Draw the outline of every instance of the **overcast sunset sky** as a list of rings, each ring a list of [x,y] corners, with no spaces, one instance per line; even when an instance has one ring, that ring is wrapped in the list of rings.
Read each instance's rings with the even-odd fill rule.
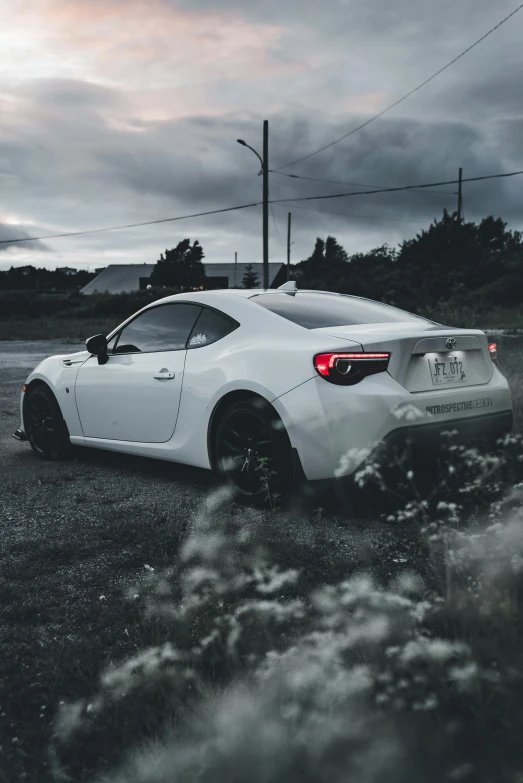
[[[270,165],[273,169],[326,144],[387,106],[462,51],[519,4],[513,0],[156,0],[0,0],[0,239],[122,225],[261,200],[261,181],[255,156],[235,142],[241,137],[262,152],[262,119],[270,121]],[[284,171],[313,177],[390,186],[454,178],[462,165],[465,177],[523,169],[523,10],[443,74],[392,111],[347,140]],[[237,250],[241,261],[261,261],[261,206],[248,210],[144,228],[19,245],[0,245],[0,269],[19,264],[95,267],[110,263],[155,262],[160,252],[187,236],[201,241],[208,261],[232,261]],[[440,193],[388,194],[274,207],[271,222],[271,261],[285,260],[287,211],[293,213],[293,261],[310,255],[316,236],[335,235],[350,253],[384,243],[396,244],[457,204],[452,185]],[[510,228],[523,228],[523,177],[465,185],[465,218],[474,220],[491,213],[508,221]],[[273,175],[270,184],[272,198],[343,192],[348,188]]]

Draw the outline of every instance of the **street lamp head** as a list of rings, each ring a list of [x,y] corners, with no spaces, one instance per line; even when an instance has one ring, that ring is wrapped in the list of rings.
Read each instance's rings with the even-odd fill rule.
[[[241,139],[237,139],[237,142],[242,145],[245,146],[247,146],[245,141]]]

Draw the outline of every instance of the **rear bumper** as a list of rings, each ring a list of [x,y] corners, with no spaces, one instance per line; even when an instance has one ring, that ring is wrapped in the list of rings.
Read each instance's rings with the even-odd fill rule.
[[[380,447],[396,451],[409,447],[424,452],[437,450],[444,441],[444,433],[453,432],[453,442],[473,444],[483,441],[492,443],[504,435],[511,432],[513,428],[513,415],[510,410],[486,415],[457,419],[450,421],[426,424],[415,426],[405,426],[391,432],[384,438]]]
[[[312,379],[273,402],[289,433],[292,446],[297,449],[307,480],[327,479],[353,474],[358,468],[380,444],[412,440],[427,449],[441,442],[441,432],[456,430],[465,439],[480,437],[497,438],[512,428],[512,402],[507,380],[496,370],[488,384],[457,389],[414,394],[408,392],[386,373],[368,377],[357,386],[348,388],[327,383],[322,379]]]

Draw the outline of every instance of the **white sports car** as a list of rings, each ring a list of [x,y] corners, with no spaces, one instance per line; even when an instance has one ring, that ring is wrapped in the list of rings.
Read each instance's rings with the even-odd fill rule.
[[[353,296],[297,289],[292,281],[276,290],[227,290],[187,293],[164,298],[142,309],[109,334],[88,338],[85,351],[47,358],[28,376],[21,397],[21,427],[14,436],[28,441],[41,459],[63,459],[73,445],[124,452],[213,469],[223,473],[238,494],[248,498],[259,493],[263,476],[281,489],[287,487],[296,469],[308,480],[326,479],[353,473],[377,443],[400,440],[407,432],[418,440],[448,429],[499,436],[512,428],[512,404],[508,383],[496,365],[496,348],[481,330],[449,328],[384,304]]]

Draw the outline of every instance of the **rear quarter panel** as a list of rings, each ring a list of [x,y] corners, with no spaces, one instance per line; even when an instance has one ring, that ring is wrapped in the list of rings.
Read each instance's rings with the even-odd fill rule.
[[[210,467],[208,448],[208,435],[211,418],[218,403],[230,392],[244,391],[255,393],[274,405],[284,422],[293,446],[294,432],[292,417],[287,415],[285,408],[277,402],[279,398],[317,376],[313,363],[314,353],[339,347],[339,340],[330,336],[318,335],[245,300],[236,298],[226,312],[241,324],[235,331],[213,344],[187,350],[183,387],[178,422],[171,444],[176,459],[203,467]],[[345,339],[342,344],[361,351],[361,346]]]
[[[473,387],[438,390],[413,394],[407,391],[386,372],[370,376],[355,386],[347,387],[330,384],[317,376],[281,397],[276,403],[284,410],[280,414],[284,423],[290,418],[295,445],[299,452],[305,474],[308,479],[322,479],[352,473],[366,456],[366,450],[373,448],[390,433],[405,426],[421,426],[425,424],[448,423],[451,430],[453,421],[464,419],[476,419],[481,429],[481,416],[509,411],[512,407],[510,391],[506,379],[496,367],[489,383]]]

